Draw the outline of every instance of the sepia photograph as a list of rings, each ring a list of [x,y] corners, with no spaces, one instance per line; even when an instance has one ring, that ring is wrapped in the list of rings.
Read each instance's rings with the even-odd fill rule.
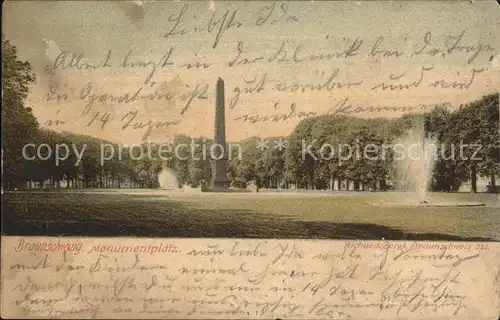
[[[7,12],[3,38],[3,134],[2,139],[3,235],[38,235],[285,238],[461,240],[499,240],[499,130],[498,73],[489,68],[495,58],[495,37],[479,40],[461,23],[456,23],[457,32],[440,34],[430,31],[389,38],[381,29],[379,33],[348,22],[341,36],[322,21],[309,26],[309,32],[297,34],[299,3],[211,3],[199,2],[176,3],[110,2],[12,2],[3,5]],[[243,25],[235,16],[239,7],[256,9],[254,25],[240,38],[231,38]],[[205,27],[191,17],[199,12],[209,12],[219,4],[227,14],[212,18]],[[486,13],[474,17],[498,27],[495,17]],[[321,16],[332,3],[309,4]],[[112,10],[115,23],[99,26]],[[350,10],[353,6],[339,2],[339,9]],[[52,23],[54,16],[65,16],[58,24]],[[316,37],[317,49],[306,43]],[[433,3],[419,13],[432,12]],[[269,40],[258,36],[263,28]],[[195,47],[211,49],[196,52]]]
[[[495,1],[148,1],[11,1],[2,3],[2,257],[28,253],[34,264],[22,265],[19,257],[3,270],[3,283],[25,270],[40,272],[50,263],[52,255],[64,253],[63,266],[82,250],[71,238],[86,247],[91,272],[116,253],[140,253],[153,259],[155,253],[190,254],[187,264],[210,266],[209,256],[223,257],[216,242],[185,251],[181,244],[209,240],[228,244],[232,258],[267,256],[264,249],[272,240],[287,248],[287,258],[306,256],[292,249],[294,241],[305,241],[313,254],[315,241],[352,241],[338,244],[342,256],[364,250],[386,248],[372,243],[394,243],[407,265],[425,263],[436,269],[435,259],[458,265],[474,258],[471,247],[490,252],[500,238],[500,119],[499,89],[500,5]],[[259,314],[242,310],[249,305],[262,311],[263,305],[251,302],[233,302],[241,309],[223,314],[200,311],[229,303],[228,293],[219,295],[217,302],[196,302],[178,312],[125,313],[126,303],[160,308],[158,301],[138,302],[131,296],[100,317],[157,317],[310,318],[346,319],[366,316],[361,310],[349,314],[355,303],[375,296],[348,287],[339,300],[352,302],[344,307],[303,307],[275,304]],[[365,306],[395,313],[378,319],[416,319],[424,313],[399,315],[399,310],[453,306],[450,315],[473,316],[481,308],[467,307],[457,290],[436,293],[430,270],[418,304],[412,288],[397,308],[398,294]],[[91,308],[82,300],[75,304],[84,309],[72,313],[53,301],[37,302],[37,293],[50,291],[30,275],[25,282],[8,284],[19,295],[30,294],[11,306],[24,305],[24,316],[99,318],[104,306]],[[276,260],[253,275],[252,286],[264,281],[265,275],[307,278],[323,274],[319,271],[271,271]],[[118,265],[105,267],[119,272],[124,264],[134,270],[144,259],[130,254]],[[222,276],[252,273],[248,264],[235,262],[236,270],[211,272]],[[111,277],[113,292],[140,285]],[[208,271],[190,271],[184,266],[181,273],[203,282]],[[457,282],[451,270],[444,276],[450,287]],[[459,258],[449,251],[466,249],[471,255]],[[498,255],[484,262],[485,269],[498,263]],[[329,254],[315,252],[313,259],[331,260]],[[306,284],[287,291],[305,292],[313,287]],[[345,269],[342,277],[353,276],[357,267]],[[495,300],[492,290],[500,290],[494,286],[482,293]],[[148,275],[149,285],[156,286],[158,277]],[[432,259],[423,254],[438,249]],[[182,288],[187,295],[197,290]],[[384,274],[384,282],[395,278]]]

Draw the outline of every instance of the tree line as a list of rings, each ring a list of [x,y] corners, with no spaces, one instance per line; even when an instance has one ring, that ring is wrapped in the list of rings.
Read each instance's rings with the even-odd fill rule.
[[[496,191],[496,177],[500,174],[499,153],[499,94],[488,94],[477,100],[460,106],[454,112],[442,107],[437,107],[425,113],[417,114],[410,114],[394,119],[380,118],[364,119],[341,115],[326,115],[304,119],[287,138],[289,145],[285,151],[269,150],[260,159],[257,153],[250,158],[258,160],[252,165],[253,159],[241,165],[248,171],[253,171],[264,184],[277,185],[275,181],[279,181],[283,185],[293,182],[297,188],[316,189],[332,189],[332,181],[352,181],[356,191],[360,185],[367,186],[372,190],[385,190],[394,185],[398,177],[393,149],[387,150],[387,154],[383,157],[382,149],[384,145],[395,145],[407,132],[423,127],[424,134],[434,138],[437,157],[433,166],[429,187],[435,191],[457,191],[463,182],[471,181],[471,192],[477,192],[477,176],[488,177],[491,191]],[[375,146],[372,150],[373,157],[351,157],[343,162],[339,150],[327,159],[314,157],[324,144],[357,146],[362,151],[368,145]],[[317,141],[303,157],[304,145],[302,141]],[[470,145],[463,148],[460,155],[460,145]]]
[[[454,111],[439,107],[423,114],[411,114],[396,118],[379,118],[365,119],[344,115],[326,115],[307,118],[301,121],[289,136],[266,139],[276,141],[280,139],[286,142],[286,147],[257,149],[259,138],[253,137],[239,142],[240,150],[230,150],[241,155],[234,154],[227,162],[227,173],[233,187],[245,188],[250,181],[262,188],[282,188],[333,189],[334,182],[350,181],[356,189],[367,185],[372,190],[387,190],[395,179],[395,162],[391,151],[386,157],[373,159],[352,157],[342,162],[338,153],[327,159],[316,159],[309,154],[303,154],[303,141],[316,143],[310,149],[312,153],[317,153],[319,148],[326,143],[333,145],[357,145],[361,150],[369,144],[379,147],[394,142],[410,130],[424,123],[426,133],[436,138],[439,148],[448,149],[461,143],[480,144],[482,148],[476,156],[482,160],[470,160],[472,150],[465,148],[465,158],[437,158],[432,174],[431,189],[437,191],[456,191],[464,181],[471,181],[471,191],[477,192],[477,176],[489,177],[491,190],[496,190],[496,176],[500,175],[499,153],[499,94],[488,94],[477,100],[460,106]],[[212,176],[213,162],[203,155],[204,149],[197,148],[194,158],[189,149],[181,149],[181,155],[164,161],[158,156],[160,144],[151,144],[143,146],[152,150],[153,157],[143,157],[136,160],[127,151],[123,152],[121,158],[115,157],[101,164],[101,144],[108,144],[118,148],[117,144],[93,137],[64,132],[60,133],[40,127],[31,109],[24,104],[31,85],[36,79],[29,63],[18,59],[16,47],[3,37],[2,56],[3,77],[2,86],[2,185],[4,189],[24,188],[59,187],[63,184],[68,188],[159,188],[158,175],[166,166],[178,172],[179,185],[186,184],[196,187],[208,184]],[[57,144],[76,145],[80,150],[86,143],[86,149],[80,162],[76,165],[76,155],[72,153],[57,165],[53,153],[48,160],[26,160],[22,154],[22,147],[29,143],[50,145],[54,151]],[[201,138],[193,138],[178,134],[171,145],[196,143],[209,146],[211,142]],[[439,150],[446,153],[452,150]]]

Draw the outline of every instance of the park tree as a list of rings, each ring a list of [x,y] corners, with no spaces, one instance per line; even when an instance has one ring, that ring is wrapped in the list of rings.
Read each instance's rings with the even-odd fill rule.
[[[284,174],[285,168],[285,164],[284,153],[286,149],[287,139],[283,137],[272,137],[267,139],[271,143],[267,149],[259,151],[261,154],[257,156],[257,164],[260,165],[257,171],[260,177],[260,181],[263,181],[269,188],[281,188],[285,183],[285,178]]]
[[[427,135],[434,138],[436,142],[436,153],[437,157],[434,163],[430,185],[431,190],[448,192],[453,191],[457,191],[463,181],[468,179],[467,169],[461,161],[456,157],[455,142],[452,134],[450,134],[454,126],[451,122],[453,118],[451,112],[445,108],[441,107],[437,107],[423,114],[425,132]]]
[[[252,137],[244,139],[240,143],[240,150],[234,149],[232,150],[232,156],[228,163],[229,169],[229,176],[233,185],[239,187],[246,187],[247,183],[251,181],[258,182],[260,183],[258,175],[257,165],[262,157],[262,152],[257,147],[257,143],[260,139],[256,137]]]
[[[317,117],[311,117],[303,120],[298,124],[288,138],[288,146],[284,154],[285,158],[285,177],[298,188],[304,188],[309,189],[313,183],[314,165],[314,158],[308,153],[303,153],[304,145],[311,143],[311,131],[312,127],[316,121]]]
[[[211,178],[210,151],[206,139],[200,137],[192,140],[194,145],[190,151],[188,161],[188,184],[193,187],[197,187],[201,186],[206,185],[210,182]],[[228,153],[231,150],[227,150]]]
[[[490,178],[490,187],[491,191],[496,192],[496,176],[500,174],[500,143],[499,128],[500,130],[499,120],[500,116],[499,111],[499,93],[484,96],[479,101],[478,117],[480,122],[481,129],[479,142],[482,146],[478,157],[482,159],[478,166],[478,173],[483,176]]]
[[[3,166],[2,179],[3,187],[7,188],[13,188],[19,186],[26,170],[28,165],[22,155],[22,150],[25,144],[33,142],[37,132],[38,124],[31,108],[25,105],[26,99],[29,93],[30,85],[35,82],[35,75],[29,62],[20,60],[18,56],[17,48],[8,40],[2,34],[2,158]]]
[[[189,169],[190,161],[191,150],[185,146],[190,146],[192,139],[185,135],[175,135],[173,142],[173,147],[172,168],[179,173],[179,177],[183,184],[189,181],[190,171]]]
[[[496,187],[495,176],[499,174],[500,170],[499,163],[499,137],[498,133],[499,125],[498,94],[491,94],[464,105],[450,115],[448,129],[449,141],[453,143],[457,150],[457,146],[464,145],[458,156],[457,162],[460,167],[464,168],[470,173],[464,180],[471,180],[471,192],[477,192],[477,175],[486,176],[490,177],[491,188],[495,191]],[[479,152],[475,152],[479,148]]]

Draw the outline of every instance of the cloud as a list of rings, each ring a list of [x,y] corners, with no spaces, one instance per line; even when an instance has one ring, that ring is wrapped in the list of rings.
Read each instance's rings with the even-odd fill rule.
[[[119,0],[114,2],[120,9],[124,14],[136,27],[141,28],[144,22],[145,12],[145,4],[150,1],[139,0],[127,1],[123,1]]]
[[[62,52],[58,44],[54,41],[50,39],[44,38],[42,38],[45,44],[45,58],[49,60],[50,61],[55,61],[57,58],[61,53]]]
[[[213,0],[209,0],[208,9],[213,12],[216,10],[215,3],[215,1]]]

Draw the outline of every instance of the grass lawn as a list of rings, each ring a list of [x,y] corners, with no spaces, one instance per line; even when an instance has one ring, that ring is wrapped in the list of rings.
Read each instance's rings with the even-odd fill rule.
[[[94,190],[76,191],[72,190],[57,192],[18,192],[6,193],[2,196],[3,216],[3,235],[59,235],[114,236],[181,237],[231,237],[276,238],[384,239],[401,240],[466,240],[477,241],[500,240],[500,202],[497,195],[456,193],[452,194],[431,194],[430,199],[437,201],[472,201],[486,203],[484,207],[454,207],[450,208],[403,206],[381,206],[373,204],[381,201],[398,202],[404,198],[404,194],[392,192],[374,193],[343,192],[323,193],[240,193],[206,193],[192,194],[180,192],[168,192],[157,190]]]

